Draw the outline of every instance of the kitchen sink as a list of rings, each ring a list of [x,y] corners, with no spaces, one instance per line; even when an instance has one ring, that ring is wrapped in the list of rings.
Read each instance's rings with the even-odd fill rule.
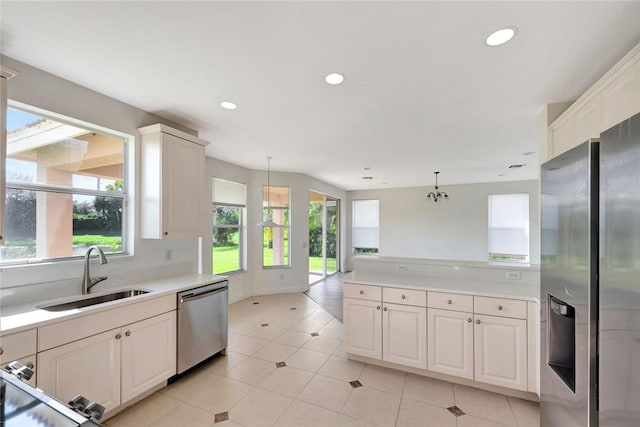
[[[39,306],[38,308],[48,311],[55,312],[76,309],[103,303],[128,298],[149,293],[149,291],[134,289],[129,290],[125,290],[108,294],[85,298],[72,301],[44,306]]]

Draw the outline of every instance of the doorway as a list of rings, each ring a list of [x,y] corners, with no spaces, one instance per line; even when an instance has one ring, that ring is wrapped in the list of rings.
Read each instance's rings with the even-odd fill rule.
[[[310,191],[309,196],[309,284],[314,283],[340,271],[339,258],[339,234],[340,200],[333,197]]]

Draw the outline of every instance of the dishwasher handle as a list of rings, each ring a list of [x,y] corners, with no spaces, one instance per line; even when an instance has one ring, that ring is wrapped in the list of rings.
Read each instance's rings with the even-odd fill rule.
[[[224,287],[218,288],[206,291],[199,293],[190,293],[180,296],[180,303],[184,303],[192,301],[206,297],[223,292],[228,290],[228,287]]]

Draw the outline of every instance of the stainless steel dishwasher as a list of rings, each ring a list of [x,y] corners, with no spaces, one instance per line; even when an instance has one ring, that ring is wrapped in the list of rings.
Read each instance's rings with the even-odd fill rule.
[[[228,281],[221,281],[178,293],[177,336],[177,373],[180,374],[210,357],[225,350],[227,345],[228,325]]]

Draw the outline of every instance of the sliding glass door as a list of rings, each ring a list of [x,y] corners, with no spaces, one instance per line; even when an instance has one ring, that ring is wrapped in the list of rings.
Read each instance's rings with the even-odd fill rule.
[[[340,270],[339,261],[339,200],[328,196],[313,192],[309,192],[309,283],[313,283],[337,272]]]

